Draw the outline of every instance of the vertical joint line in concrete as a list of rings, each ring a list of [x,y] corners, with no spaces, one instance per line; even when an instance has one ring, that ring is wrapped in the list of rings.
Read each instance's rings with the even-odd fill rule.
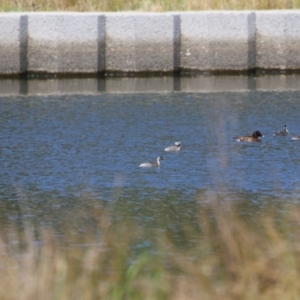
[[[98,75],[100,74],[104,74],[106,70],[106,17],[103,13],[103,15],[99,15],[97,19],[97,27],[98,25],[97,32],[97,71]],[[105,78],[104,78],[99,77],[97,81],[97,91],[100,92],[104,92],[105,90]]]
[[[287,23],[290,16],[285,15],[284,17],[283,30],[284,34],[283,37],[284,41],[284,45],[288,45],[289,39],[288,34]],[[289,61],[291,57],[290,57],[288,52],[286,51],[286,47],[284,47],[284,59],[285,57],[284,64],[284,68],[287,69],[293,69],[293,64],[290,64]]]
[[[256,68],[256,22],[256,14],[257,13],[253,12],[248,15],[248,61],[248,70],[255,70]]]
[[[174,41],[173,44],[173,68],[174,72],[178,72],[180,70],[181,64],[181,52],[180,54],[181,47],[181,20],[180,15],[174,15],[174,22],[173,31],[174,29],[173,36],[174,34],[173,41]]]
[[[177,76],[180,71],[181,65],[181,19],[180,15],[174,15],[173,22],[173,72],[175,76],[173,76],[173,91],[180,91],[181,89],[180,78]]]
[[[20,15],[19,32],[19,40],[20,44],[19,59],[19,68],[20,74],[26,74],[28,71],[28,16],[26,15],[22,15],[21,17]],[[25,94],[25,96],[28,92],[28,83],[27,79],[23,80],[20,80],[19,91],[20,94]]]
[[[22,15],[20,18],[19,38],[20,44],[20,58],[19,56],[20,62],[20,73],[26,73],[28,69],[28,16],[26,15]]]
[[[106,17],[104,14],[98,16],[98,28],[97,33],[98,31],[97,42],[98,51],[97,56],[97,69],[98,73],[104,73],[106,69]]]

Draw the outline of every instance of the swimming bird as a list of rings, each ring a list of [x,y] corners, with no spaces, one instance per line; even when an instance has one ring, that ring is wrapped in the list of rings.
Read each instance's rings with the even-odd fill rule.
[[[168,152],[172,152],[181,150],[181,142],[179,141],[177,142],[175,142],[174,145],[170,146],[165,148],[164,151]]]
[[[253,136],[242,136],[235,139],[239,142],[261,142],[261,141],[260,137],[264,137],[263,136],[260,132],[261,131],[254,131],[252,135]]]
[[[287,128],[287,125],[285,125],[283,130],[282,131],[278,131],[273,134],[273,135],[278,136],[286,136],[290,133],[289,132]]]
[[[300,135],[296,136],[294,136],[290,139],[293,140],[300,140]]]
[[[157,158],[157,162],[155,163],[146,162],[139,165],[139,167],[149,167],[147,168],[156,167],[160,167],[160,161],[164,159],[162,158],[164,157],[160,156],[158,157]]]

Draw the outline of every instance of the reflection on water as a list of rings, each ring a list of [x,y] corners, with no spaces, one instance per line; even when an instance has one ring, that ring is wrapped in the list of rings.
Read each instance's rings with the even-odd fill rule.
[[[61,94],[96,94],[105,92],[110,93],[133,93],[168,92],[212,92],[235,91],[283,91],[300,90],[300,75],[295,74],[287,75],[280,75],[251,76],[212,76],[206,75],[174,77],[170,76],[148,77],[116,77],[94,78],[78,78],[74,79],[66,78],[59,79],[55,78],[43,78],[33,77],[27,80],[0,79],[0,94],[13,95],[31,95],[42,94],[46,95]]]
[[[113,213],[115,220],[129,219],[135,221],[136,226],[166,231],[175,242],[182,243],[187,239],[182,228],[188,225],[197,230],[197,211],[207,200],[216,198],[240,200],[242,204],[240,208],[242,214],[251,216],[271,201],[295,201],[300,190],[299,142],[293,141],[289,137],[274,137],[272,133],[287,124],[291,134],[300,134],[298,115],[300,104],[299,91],[268,91],[244,90],[232,92],[193,92],[117,93],[37,95],[0,95],[0,162],[1,166],[0,181],[0,227],[5,228],[16,222],[21,223],[27,221],[38,226],[51,226],[58,229],[67,221],[78,232],[84,232],[98,217],[94,210],[99,205],[108,206]],[[247,144],[235,142],[233,136],[251,134],[255,130],[259,130],[264,134],[263,143]],[[161,154],[164,158],[160,169],[142,169],[138,167],[141,162],[155,160]],[[167,153],[162,150],[179,139],[182,143],[182,150],[178,153]],[[193,85],[193,80],[188,84]]]

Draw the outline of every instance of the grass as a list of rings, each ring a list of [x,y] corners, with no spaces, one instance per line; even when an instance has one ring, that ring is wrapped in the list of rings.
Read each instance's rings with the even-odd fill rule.
[[[10,11],[78,11],[80,12],[95,11],[111,12],[116,11],[132,11],[155,12],[178,11],[218,10],[247,10],[292,9],[300,9],[300,0],[217,0],[205,0],[201,1],[195,0],[171,0],[146,0],[142,1],[138,0],[59,0],[2,0],[0,4],[0,11],[6,12]]]
[[[26,230],[15,227],[1,232],[0,245],[0,299],[60,299],[107,299],[111,300],[126,299],[170,299],[174,300],[197,299],[251,300],[256,299],[265,300],[300,299],[300,245],[299,234],[300,208],[298,204],[275,206],[269,205],[256,216],[246,217],[239,214],[238,203],[214,202],[201,207],[197,213],[198,226],[182,225],[182,232],[186,237],[195,240],[189,245],[176,245],[167,231],[155,229],[149,233],[138,227],[130,220],[113,220],[109,211],[104,208],[95,208],[91,217],[98,220],[97,225],[74,239],[72,228],[66,225],[59,235],[50,228],[39,229],[25,226]],[[145,239],[151,240],[151,245],[139,247]]]

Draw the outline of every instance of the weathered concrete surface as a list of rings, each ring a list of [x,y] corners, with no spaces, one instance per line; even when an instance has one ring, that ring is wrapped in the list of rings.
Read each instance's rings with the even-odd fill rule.
[[[173,61],[174,57],[174,17],[169,14],[127,13],[129,14],[119,13],[111,13],[106,15],[106,71],[137,72],[173,71],[174,63]]]
[[[250,53],[256,50],[253,47],[255,38],[254,34],[255,30],[255,23],[251,22],[254,17],[254,13],[250,12],[196,12],[194,13],[185,13],[181,14],[181,68],[185,69],[202,70],[225,70],[229,71],[234,70],[247,70],[254,67]]]
[[[98,69],[98,15],[94,14],[68,13],[39,13],[28,15],[28,72],[73,73],[96,73]]]
[[[22,72],[26,71],[26,67],[25,63],[26,59],[25,57],[27,33],[26,30],[26,17],[19,14],[0,14],[0,74],[18,74]]]
[[[284,69],[295,70],[300,69],[300,11],[262,11],[256,13],[256,67],[263,69]]]
[[[258,69],[269,70],[278,69],[300,71],[300,11],[288,10],[284,11],[225,11],[154,13],[67,13],[63,12],[43,13],[0,13],[0,75],[43,72],[47,73],[96,74],[100,72],[115,73],[125,73],[189,71],[211,72],[220,71],[245,71]]]

